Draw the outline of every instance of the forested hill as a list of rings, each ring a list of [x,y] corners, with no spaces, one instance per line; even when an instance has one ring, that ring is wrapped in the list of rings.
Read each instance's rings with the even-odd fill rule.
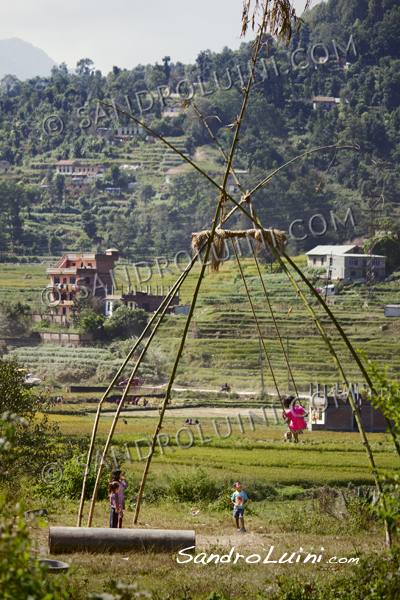
[[[178,147],[215,178],[222,176],[225,164],[206,129],[189,104],[183,111],[185,96],[195,91],[195,103],[225,150],[229,150],[242,100],[241,87],[247,78],[252,43],[243,43],[236,52],[225,47],[221,53],[201,52],[193,65],[185,65],[166,56],[159,63],[122,70],[117,66],[105,77],[88,58],[80,60],[73,75],[64,64],[52,69],[51,77],[19,81],[11,76],[2,78],[0,104],[0,159],[11,163],[11,170],[0,178],[0,203],[3,216],[0,242],[1,260],[9,260],[9,253],[21,256],[57,254],[69,250],[118,248],[128,260],[173,253],[189,248],[190,233],[208,226],[215,207],[216,191],[161,143],[141,133],[129,140],[116,140],[113,132],[118,125],[134,124],[114,110],[98,106],[96,99],[123,107]],[[293,231],[302,241],[291,240],[290,252],[304,251],[320,243],[337,243],[368,235],[369,207],[382,192],[385,178],[384,199],[376,208],[376,228],[397,233],[399,213],[400,40],[400,3],[389,0],[334,0],[319,4],[304,17],[307,22],[287,47],[272,45],[269,55],[257,63],[257,76],[246,112],[234,165],[245,189],[249,189],[282,164],[314,147],[339,143],[353,144],[363,151],[340,150],[324,176],[335,154],[332,150],[313,153],[282,170],[255,195],[255,205],[265,227],[279,227],[287,232],[292,221],[300,220]],[[55,163],[61,159],[77,159],[84,165],[107,165],[107,174],[78,189],[69,177],[56,174]],[[307,221],[316,213],[325,217],[328,228],[324,237],[313,235]],[[351,207],[355,223],[333,229],[330,210],[343,219]],[[314,96],[335,98],[329,107],[322,101],[313,102]],[[319,216],[314,222],[317,233],[325,228]],[[161,102],[160,92],[170,88],[170,96]],[[231,227],[248,225],[238,216]],[[118,196],[105,190],[111,187],[121,190]],[[179,107],[179,116],[173,115],[170,106]]]

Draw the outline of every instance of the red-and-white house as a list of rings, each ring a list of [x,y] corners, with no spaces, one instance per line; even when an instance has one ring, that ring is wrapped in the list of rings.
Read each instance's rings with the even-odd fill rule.
[[[151,286],[147,286],[143,291],[141,285],[138,290],[136,285],[128,285],[125,293],[122,286],[120,293],[115,289],[117,285],[115,281],[114,266],[119,257],[119,252],[115,249],[108,249],[105,254],[84,253],[66,254],[54,266],[45,270],[50,279],[50,283],[47,287],[48,300],[52,314],[59,314],[68,316],[76,298],[91,295],[104,300],[104,313],[106,317],[112,316],[115,303],[122,304],[131,309],[142,309],[152,313],[157,310],[165,298],[163,286],[156,286],[153,294]],[[179,290],[172,300],[170,307],[175,307],[179,305]],[[170,291],[170,287],[164,291]]]
[[[111,291],[113,282],[112,275],[115,263],[119,257],[119,252],[115,249],[108,249],[105,254],[83,253],[65,254],[54,267],[46,269],[46,273],[50,278],[51,282],[48,287],[51,312],[66,315],[70,314],[71,308],[78,293],[82,297],[89,294],[104,299],[109,291]]]

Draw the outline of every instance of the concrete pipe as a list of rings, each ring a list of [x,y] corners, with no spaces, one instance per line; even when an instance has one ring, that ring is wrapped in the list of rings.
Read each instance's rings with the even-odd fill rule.
[[[141,551],[145,550],[158,551],[174,551],[195,546],[195,532],[191,530],[161,530],[133,529],[58,527],[50,527],[49,534],[49,554],[66,553],[82,550],[98,552],[109,551],[121,551],[125,552],[130,550]]]

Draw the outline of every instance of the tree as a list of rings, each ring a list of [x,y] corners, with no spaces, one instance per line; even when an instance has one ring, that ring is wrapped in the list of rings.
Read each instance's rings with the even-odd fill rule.
[[[117,338],[127,338],[133,335],[137,336],[141,334],[146,326],[148,321],[148,314],[145,310],[139,309],[133,310],[125,306],[121,306],[114,313],[105,323],[104,326],[105,333],[107,337],[112,339]]]
[[[18,78],[13,75],[9,74],[4,76],[1,80],[0,85],[2,91],[8,98],[11,94],[12,96],[11,92],[17,92],[19,87],[20,82]]]
[[[82,214],[82,220],[83,228],[84,232],[88,235],[89,238],[93,239],[96,237],[97,229],[97,225],[92,214],[88,211],[84,211]]]
[[[143,201],[145,205],[155,196],[156,192],[152,185],[148,184],[145,184],[144,186],[140,188],[139,193],[139,198]]]
[[[93,71],[93,67],[94,63],[91,59],[87,58],[83,58],[85,59],[80,59],[77,63],[76,68],[75,70],[78,75],[89,76]]]
[[[0,436],[2,436],[13,414],[23,418],[25,423],[19,422],[14,425],[15,441],[13,456],[8,458],[8,462],[3,462],[3,475],[9,479],[15,474],[28,473],[32,475],[39,475],[44,465],[57,459],[59,455],[57,448],[57,440],[54,436],[58,431],[58,425],[49,425],[47,413],[50,407],[45,397],[24,386],[25,372],[14,358],[7,360],[0,358],[0,415],[6,414],[5,422],[0,423]]]
[[[24,335],[30,330],[30,309],[29,305],[18,302],[7,301],[5,300],[0,302],[0,335],[8,337],[19,337]]]
[[[392,272],[400,266],[400,229],[396,219],[390,218],[382,218],[377,221],[376,227],[380,229],[376,231],[374,237],[369,239],[365,244],[365,251],[380,255],[386,255],[386,269]]]
[[[20,242],[22,235],[22,227],[23,223],[20,214],[21,209],[25,204],[25,189],[23,185],[7,179],[0,182],[0,212],[2,216],[0,223],[0,230],[1,246],[10,245],[12,247]]]
[[[58,242],[57,238],[53,235],[50,235],[48,239],[48,248],[49,254],[53,256],[57,253],[59,245]]]
[[[154,67],[149,70],[146,77],[148,88],[155,90],[159,86],[166,85],[168,82],[165,72],[165,67],[156,63]]]
[[[204,80],[208,80],[210,76],[211,72],[212,64],[212,55],[210,49],[200,52],[197,57],[196,60],[200,73]]]
[[[61,586],[57,583],[46,581],[46,568],[31,560],[32,543],[28,534],[28,526],[24,521],[24,506],[19,504],[8,506],[9,498],[15,499],[15,478],[13,487],[9,485],[11,472],[7,471],[18,457],[18,451],[16,447],[18,443],[18,431],[29,426],[27,420],[15,414],[0,411],[0,481],[7,481],[6,494],[0,494],[0,529],[1,533],[0,560],[0,573],[1,589],[3,598],[29,598],[33,600],[40,600],[47,598],[54,600],[66,600],[70,597],[68,593],[61,591]],[[0,364],[0,386],[2,381],[2,370]]]
[[[164,72],[168,83],[169,79],[171,71],[169,64],[171,60],[170,56],[164,56],[162,59],[164,66]]]
[[[75,298],[73,304],[71,308],[71,319],[75,327],[81,327],[83,319],[94,316],[102,316],[104,313],[104,308],[102,300],[100,298],[90,295],[86,297],[80,298]],[[95,322],[92,320],[87,322],[88,324]],[[96,328],[103,324],[95,321],[99,323]]]
[[[54,180],[57,192],[59,202],[61,205],[63,198],[63,196],[65,188],[65,177],[60,173],[59,173],[55,175]]]
[[[117,188],[121,181],[121,174],[119,166],[115,164],[112,164],[109,171],[112,180],[112,184]]]
[[[95,331],[101,327],[104,323],[106,317],[93,313],[91,315],[81,318],[80,325],[80,330],[84,333],[90,333]]]

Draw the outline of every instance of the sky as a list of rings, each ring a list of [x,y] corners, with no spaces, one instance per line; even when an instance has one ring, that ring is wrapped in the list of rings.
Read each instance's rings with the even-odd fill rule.
[[[140,64],[161,63],[164,56],[170,56],[173,62],[193,63],[200,51],[208,49],[218,53],[225,46],[236,50],[243,40],[240,35],[243,0],[122,0],[116,0],[112,3],[104,0],[70,0],[63,2],[52,0],[15,0],[3,3],[0,24],[0,39],[19,38],[43,50],[58,64],[65,61],[72,72],[80,58],[91,58],[96,68],[106,74],[115,66],[130,69]],[[294,0],[294,7],[301,13],[307,0]],[[320,0],[313,0],[313,6]]]

